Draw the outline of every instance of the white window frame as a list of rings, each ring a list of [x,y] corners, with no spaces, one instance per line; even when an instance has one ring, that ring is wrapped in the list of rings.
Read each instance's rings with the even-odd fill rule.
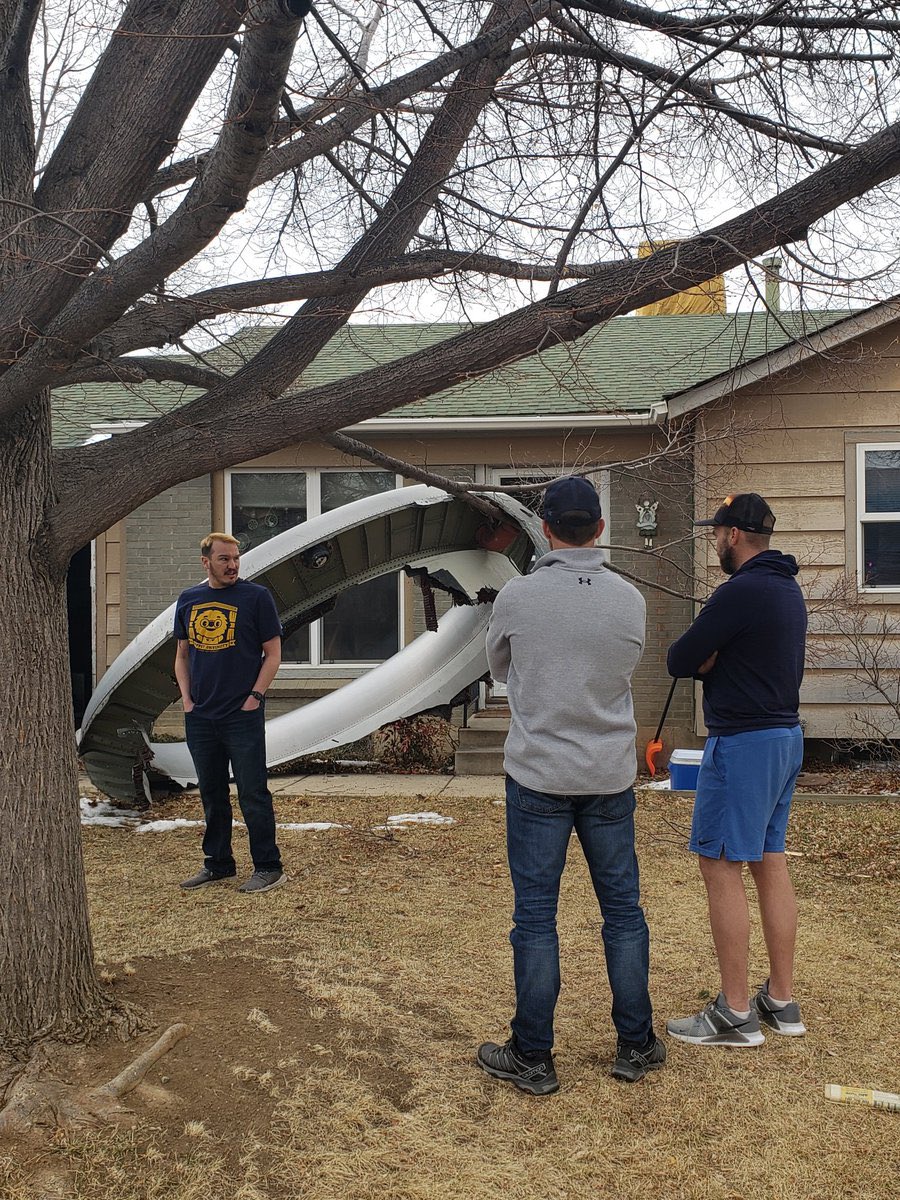
[[[599,495],[603,517],[605,524],[604,529],[599,539],[599,547],[606,548],[611,541],[611,529],[610,478],[608,470],[600,468],[589,473],[587,477],[594,485]],[[536,466],[521,468],[512,467],[496,468],[489,468],[486,474],[485,486],[500,485],[504,476],[545,478],[551,480],[560,476],[561,467],[550,467]],[[611,553],[607,550],[607,556]]]
[[[310,662],[284,662],[278,672],[279,678],[322,678],[363,674],[380,665],[383,660],[350,660],[324,663],[321,658],[322,636],[322,620],[318,619],[309,623]],[[233,508],[232,477],[239,474],[305,474],[307,481],[306,493],[307,520],[321,515],[321,477],[327,474],[347,473],[348,467],[282,467],[261,465],[231,468],[224,471],[226,532],[231,533]],[[406,590],[398,579],[397,593],[398,651],[403,648],[406,617]],[[384,472],[382,467],[351,467],[354,472]],[[403,487],[403,476],[395,475],[395,487]]]
[[[900,523],[900,510],[888,513],[867,513],[865,505],[865,452],[884,450],[900,452],[900,440],[886,440],[875,442],[861,442],[855,444],[856,454],[855,466],[856,472],[856,510],[855,514],[856,544],[857,584],[860,593],[873,596],[884,595],[900,595],[900,585],[876,586],[866,585],[864,577],[865,562],[863,544],[864,526],[868,523]]]

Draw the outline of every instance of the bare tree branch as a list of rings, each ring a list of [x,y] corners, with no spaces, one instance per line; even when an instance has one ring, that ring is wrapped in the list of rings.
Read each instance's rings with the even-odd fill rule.
[[[254,425],[254,450],[259,455],[289,442],[333,431],[474,377],[558,343],[574,340],[602,321],[693,286],[776,245],[799,239],[818,215],[900,172],[900,121],[787,191],[714,229],[636,261],[613,264],[594,279],[422,351],[331,385],[279,397],[272,381],[276,359],[269,353],[283,335],[276,335],[255,359],[223,386],[155,422],[152,431],[138,430],[104,445],[66,452],[59,458],[60,497],[51,522],[59,543],[68,554],[82,536],[83,525],[69,499],[77,468],[97,475],[97,490],[90,535],[101,530],[142,501],[178,481],[243,460],[247,450],[241,422],[244,417]],[[118,464],[139,453],[145,470],[126,487],[101,488],[101,477],[122,479]],[[222,426],[221,405],[226,397],[231,418],[229,429]]]

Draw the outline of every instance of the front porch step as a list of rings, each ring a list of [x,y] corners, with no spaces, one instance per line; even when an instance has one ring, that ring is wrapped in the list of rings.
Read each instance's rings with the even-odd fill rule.
[[[509,709],[503,705],[494,704],[474,715],[467,727],[459,730],[459,744],[455,756],[455,774],[460,775],[503,775],[503,748],[509,729]]]
[[[459,747],[466,749],[500,747],[504,744],[509,727],[509,722],[492,722],[482,721],[468,726],[459,730]]]
[[[503,774],[503,751],[501,747],[492,749],[467,749],[457,750],[455,756],[455,775],[460,776],[491,776]]]

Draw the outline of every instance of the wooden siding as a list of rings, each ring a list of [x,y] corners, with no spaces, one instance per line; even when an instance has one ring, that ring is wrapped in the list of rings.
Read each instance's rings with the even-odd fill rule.
[[[900,441],[900,324],[878,332],[821,359],[803,364],[707,407],[698,417],[697,510],[708,516],[729,492],[757,491],[766,497],[777,517],[773,547],[796,556],[801,566],[800,583],[811,602],[825,598],[855,570],[856,496],[848,493],[849,462],[859,441]],[[894,713],[863,681],[851,643],[830,631],[827,610],[812,612],[806,673],[801,698],[801,716],[808,737],[852,738],[868,719],[878,721],[887,733],[900,737]],[[862,632],[874,647],[885,615],[896,632],[878,648],[886,680],[896,695],[900,663],[900,594],[880,593],[863,597]],[[722,580],[709,539],[698,539],[696,557],[698,579],[713,586]],[[702,714],[698,713],[698,732],[702,732]]]
[[[123,571],[125,559],[125,522],[118,522],[95,541],[96,627],[96,670],[98,679],[125,646],[127,639],[125,634],[126,626],[125,601],[123,582]]]

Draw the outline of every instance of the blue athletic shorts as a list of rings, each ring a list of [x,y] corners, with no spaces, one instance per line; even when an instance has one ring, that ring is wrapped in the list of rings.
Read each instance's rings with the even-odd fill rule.
[[[765,852],[783,852],[788,818],[795,782],[802,763],[803,741],[801,728],[775,728],[707,738],[699,773],[689,847],[692,852],[705,857],[743,862],[760,861]]]

